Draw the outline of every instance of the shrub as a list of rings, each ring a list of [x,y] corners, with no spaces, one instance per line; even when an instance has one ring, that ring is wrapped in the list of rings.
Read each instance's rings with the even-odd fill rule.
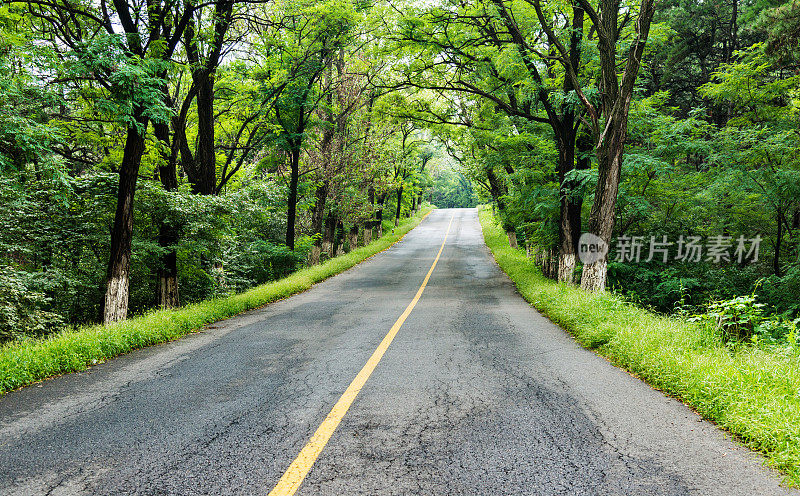
[[[0,267],[0,342],[20,337],[36,337],[45,335],[56,329],[63,324],[63,320],[56,314],[47,310],[50,305],[50,300],[43,292],[39,291],[34,277],[26,272],[16,271],[11,267]]]
[[[709,304],[706,312],[687,319],[693,322],[702,322],[713,331],[719,333],[725,342],[729,343],[746,341],[770,343],[784,343],[788,342],[794,346],[794,339],[797,323],[778,315],[766,313],[768,306],[764,303],[758,303],[755,293],[748,296],[740,296],[727,300],[715,301]]]

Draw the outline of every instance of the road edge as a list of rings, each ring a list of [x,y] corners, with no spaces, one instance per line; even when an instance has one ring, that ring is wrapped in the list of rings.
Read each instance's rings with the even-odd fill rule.
[[[688,340],[691,325],[676,319],[657,315],[623,301],[608,293],[587,293],[574,286],[545,279],[533,263],[529,263],[524,251],[510,248],[504,232],[494,224],[491,212],[479,210],[479,221],[485,243],[499,267],[509,278],[523,298],[553,323],[572,335],[578,344],[593,351],[662,393],[678,400],[731,435],[735,441],[764,457],[765,464],[783,477],[782,485],[795,488],[800,487],[800,430],[793,412],[800,411],[800,398],[779,393],[787,388],[787,381],[778,377],[769,377],[758,359],[777,365],[782,364],[780,357],[770,357],[756,349],[738,356],[726,350],[699,346],[702,339],[695,335],[693,340]],[[643,332],[641,320],[646,320],[648,329]]]
[[[435,208],[429,206],[407,219],[389,233],[367,245],[318,265],[304,268],[282,279],[260,285],[238,294],[187,305],[178,309],[156,310],[109,326],[97,325],[65,330],[46,338],[9,343],[0,347],[0,397],[9,392],[26,387],[41,381],[69,373],[81,371],[105,361],[143,348],[171,342],[198,331],[209,325],[267,305],[305,291],[318,283],[348,270],[390,248],[403,239],[406,234],[418,226]]]

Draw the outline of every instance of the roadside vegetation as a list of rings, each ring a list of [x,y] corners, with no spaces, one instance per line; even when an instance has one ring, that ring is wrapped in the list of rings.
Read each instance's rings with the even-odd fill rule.
[[[284,278],[258,286],[238,294],[190,304],[178,309],[166,309],[149,311],[143,315],[110,325],[93,325],[64,330],[40,339],[17,340],[0,347],[0,395],[13,390],[56,375],[82,370],[108,359],[144,347],[173,340],[200,329],[207,325],[309,289],[312,285],[348,269],[368,258],[390,247],[421,222],[432,208],[426,207],[410,218],[405,220],[396,228],[387,225],[387,234],[366,246],[356,248],[346,254],[332,258],[320,264],[302,269]]]
[[[764,454],[770,465],[786,474],[786,481],[795,486],[800,485],[800,395],[800,348],[796,339],[796,326],[792,323],[787,325],[782,339],[741,340],[732,338],[728,327],[712,315],[704,315],[699,321],[691,322],[685,317],[660,315],[641,308],[610,292],[587,292],[575,286],[546,278],[524,250],[511,248],[507,235],[489,209],[482,208],[480,217],[484,238],[500,267],[508,274],[522,296],[551,320],[571,333],[581,345],[595,350],[660,390],[683,401],[707,419],[713,421],[733,434],[747,446]]]
[[[376,87],[386,70],[379,47],[386,7],[356,2],[293,0],[233,2],[227,0],[131,2],[22,1],[0,4],[0,342],[45,337],[65,327],[116,322],[160,308],[172,308],[238,293],[319,263],[381,236],[384,224],[392,227],[419,210],[442,155],[423,124],[392,115],[399,96]]]
[[[563,1],[453,0],[333,0],[171,1],[12,0],[0,4],[0,342],[4,391],[153,342],[171,339],[213,321],[301,290],[361,256],[361,247],[402,223],[426,202],[445,208],[490,203],[501,230],[486,230],[500,262],[531,301],[589,345],[728,428],[796,480],[798,459],[797,329],[800,303],[800,0],[758,2],[682,0]],[[581,235],[589,234],[610,251],[581,264]]]

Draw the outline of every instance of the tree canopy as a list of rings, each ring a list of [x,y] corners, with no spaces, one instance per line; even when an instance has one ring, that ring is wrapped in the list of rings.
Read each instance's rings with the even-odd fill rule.
[[[591,290],[611,289],[667,313],[677,305],[754,293],[777,312],[797,315],[800,290],[800,90],[797,0],[756,2],[640,1],[537,0],[407,1],[303,0],[115,1],[18,0],[0,5],[0,205],[0,340],[44,335],[68,324],[118,320],[154,307],[171,307],[245,289],[369,242],[427,203],[446,208],[491,203],[512,243],[524,247],[547,276]],[[587,232],[612,249],[605,258],[581,261],[581,236]],[[697,261],[685,255],[687,245],[704,249]],[[749,258],[736,257],[739,240],[746,241]]]

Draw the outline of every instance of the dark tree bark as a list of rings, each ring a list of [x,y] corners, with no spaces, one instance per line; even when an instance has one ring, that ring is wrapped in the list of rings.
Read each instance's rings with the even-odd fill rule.
[[[215,74],[221,60],[225,38],[232,21],[233,2],[228,0],[220,0],[215,3],[214,20],[214,37],[209,44],[208,52],[203,59],[199,49],[194,20],[189,22],[185,32],[187,60],[193,66],[192,79],[196,97],[197,122],[198,126],[197,133],[196,149],[193,159],[185,162],[184,167],[192,187],[194,193],[209,195],[218,194],[216,172],[214,100],[215,102]]]
[[[560,186],[560,217],[558,279],[561,282],[573,283],[573,274],[576,262],[576,247],[577,243],[576,236],[580,236],[580,206],[576,209],[576,202],[572,195],[572,184],[567,181],[567,174],[574,169],[575,155],[575,133],[574,128],[570,123],[562,134],[560,141],[558,170]]]
[[[364,246],[365,246],[371,243],[372,239],[373,226],[375,225],[375,221],[372,217],[364,223],[363,238],[363,242]],[[368,197],[369,203],[374,210],[375,198],[375,190],[374,185],[370,185],[368,192]]]
[[[376,211],[376,234],[377,238],[382,237],[383,231],[383,211],[387,194],[385,193],[378,196],[378,208]]]
[[[402,183],[397,192],[397,204],[395,216],[394,225],[396,228],[398,225],[401,212],[402,204],[402,199],[404,187]]]
[[[208,195],[216,194],[216,165],[214,119],[214,84],[212,75],[202,74],[194,77],[197,88],[196,102],[198,123],[196,152],[194,156],[194,167],[186,169],[194,193]],[[188,174],[191,169],[192,173]]]
[[[110,256],[107,271],[107,279],[103,319],[106,324],[123,320],[127,317],[129,294],[129,280],[133,223],[134,197],[139,170],[145,147],[144,131],[149,123],[140,108],[135,115],[136,122],[143,128],[141,132],[135,128],[128,128],[122,160],[119,171],[119,181],[115,217],[110,239]]]
[[[335,233],[338,220],[334,214],[331,211],[326,218],[322,244],[322,252],[326,253],[330,257],[336,256],[333,250],[335,239]]]
[[[178,233],[176,228],[168,223],[165,219],[160,219],[159,224],[158,244],[164,251],[157,273],[158,282],[157,293],[158,304],[162,308],[175,308],[180,305],[177,264],[177,255],[175,246],[178,241]],[[178,185],[174,155],[166,152],[158,170],[158,175],[163,187],[167,191],[177,191]],[[166,149],[169,149],[169,128],[167,124],[161,123],[154,123],[154,133],[157,139],[163,143]]]
[[[564,148],[562,157],[562,150],[559,150],[559,177],[561,182],[559,246],[558,255],[558,273],[557,278],[559,282],[573,283],[573,275],[577,261],[578,245],[581,234],[582,226],[581,214],[583,203],[583,197],[575,193],[576,184],[566,178],[567,174],[574,170],[587,170],[591,164],[591,160],[585,155],[591,151],[591,143],[588,136],[578,139],[573,134],[566,137],[571,145]],[[579,157],[575,156],[576,144],[578,152],[583,155]]]
[[[627,122],[621,123],[607,127],[608,133],[603,139],[597,149],[598,165],[598,179],[595,191],[595,200],[592,206],[588,226],[588,231],[602,239],[606,245],[610,245],[615,219],[615,210],[621,173],[621,168],[623,157],[623,148],[627,131]],[[605,289],[607,270],[607,257],[593,263],[584,265],[581,280],[581,287],[586,290],[593,291],[601,291]],[[618,115],[616,119],[623,119],[627,121],[627,116]]]
[[[506,193],[504,184],[502,184],[491,166],[485,167],[490,193],[500,212],[504,214],[506,207],[504,197]]]
[[[575,185],[572,181],[567,181],[567,175],[576,168],[575,150],[578,127],[575,123],[576,115],[572,107],[562,107],[560,118],[550,117],[549,121],[556,137],[559,159],[558,167],[560,187],[560,220],[557,279],[561,282],[573,283],[573,275],[576,264],[576,257],[581,229],[581,211],[583,199],[574,193]],[[568,55],[571,67],[580,67],[581,55],[581,43],[583,35],[585,12],[578,6],[573,6],[572,32]],[[575,91],[574,82],[569,78],[564,78],[564,93],[569,93]]]
[[[619,81],[616,54],[616,47],[620,32],[618,24],[620,4],[612,0],[602,0],[599,13],[594,10],[587,0],[577,0],[585,12],[589,15],[597,31],[601,76],[602,107],[600,111],[579,91],[579,95],[592,121],[592,131],[596,141],[596,153],[598,165],[598,180],[588,226],[589,231],[602,239],[605,244],[610,244],[615,218],[615,211],[625,142],[627,137],[628,114],[634,88],[655,9],[654,0],[642,0],[635,24],[635,36],[630,47],[621,82]],[[607,256],[595,262],[584,266],[580,285],[584,290],[601,291],[605,289],[607,270]],[[577,90],[580,84],[573,68],[567,67],[567,72]],[[605,119],[599,120],[601,110]],[[554,38],[551,31],[547,36]]]
[[[309,255],[309,264],[314,265],[319,264],[322,250],[322,236],[324,224],[324,218],[325,208],[329,187],[329,183],[326,179],[315,191],[315,204],[312,213],[312,231],[317,237]]]
[[[287,216],[286,244],[290,249],[294,250],[295,246],[295,237],[296,215],[297,199],[299,176],[300,149],[299,146],[293,148],[290,152],[290,164],[291,172],[288,197]]]

